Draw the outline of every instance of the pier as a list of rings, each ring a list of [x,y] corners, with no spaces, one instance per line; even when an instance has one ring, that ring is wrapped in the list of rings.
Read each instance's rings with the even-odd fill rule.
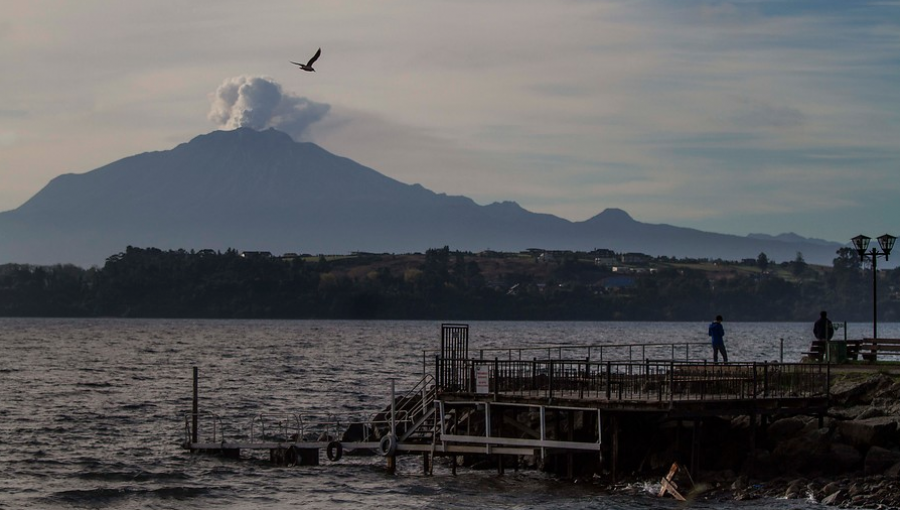
[[[364,418],[336,415],[315,419],[299,413],[255,416],[250,422],[235,427],[223,416],[197,409],[197,368],[194,372],[194,408],[184,416],[184,449],[241,458],[243,452],[266,452],[271,461],[286,465],[319,465],[323,451],[330,462],[340,462],[345,455],[372,454],[383,456],[388,470],[394,470],[396,455],[421,454],[424,474],[431,473],[435,457],[446,457],[455,473],[459,461],[476,458],[493,464],[500,473],[523,462],[574,478],[582,471],[607,472],[615,479],[623,469],[633,469],[634,456],[625,453],[645,445],[650,434],[661,426],[672,430],[672,444],[687,445],[689,469],[695,472],[701,468],[705,430],[713,419],[744,417],[751,431],[745,446],[750,450],[771,416],[802,415],[823,417],[829,403],[830,365],[818,363],[742,363],[714,364],[697,359],[709,350],[706,344],[650,344],[615,346],[556,346],[528,349],[478,350],[476,356],[470,354],[467,324],[442,324],[440,349],[423,355],[423,375],[417,385],[399,394],[392,384],[390,401]]]

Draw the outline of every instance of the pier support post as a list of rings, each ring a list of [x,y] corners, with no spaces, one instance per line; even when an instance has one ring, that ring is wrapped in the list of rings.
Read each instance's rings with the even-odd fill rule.
[[[194,445],[198,442],[198,410],[199,406],[198,401],[198,366],[193,366],[193,387],[192,410],[192,419],[191,440]]]
[[[386,470],[388,474],[394,474],[396,471],[396,456],[390,455],[386,457]]]
[[[750,435],[750,447],[751,451],[756,448],[757,436],[759,432],[757,424],[757,415],[754,411],[749,415]]]
[[[749,449],[750,455],[748,459],[748,464],[749,472],[753,473],[755,470],[756,449],[757,441],[757,436],[759,433],[759,429],[757,425],[757,415],[754,411],[749,416],[750,433],[749,442]]]
[[[613,481],[614,483],[618,481],[619,444],[619,430],[618,415],[613,414],[611,418],[612,432],[612,464],[611,469]]]
[[[701,448],[703,423],[702,419],[695,419],[693,422],[692,433],[691,456],[691,465],[690,472],[696,474],[700,474],[700,452]]]
[[[575,421],[574,416],[574,411],[568,409],[567,414],[567,441],[574,441],[574,425]],[[574,462],[574,454],[570,451],[566,453],[566,463],[567,461],[566,470],[568,479],[572,481],[575,477]]]

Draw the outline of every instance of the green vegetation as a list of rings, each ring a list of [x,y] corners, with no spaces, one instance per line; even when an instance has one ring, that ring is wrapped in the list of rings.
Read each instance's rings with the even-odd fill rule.
[[[593,253],[533,251],[527,254],[455,252],[446,247],[419,254],[357,254],[331,257],[302,255],[275,257],[262,253],[167,250],[128,247],[125,252],[110,257],[102,268],[84,269],[69,265],[45,266],[10,264],[0,266],[0,316],[103,316],[126,317],[268,318],[486,320],[650,320],[699,321],[720,313],[732,321],[810,321],[824,308],[837,320],[864,321],[871,319],[872,275],[849,248],[838,251],[832,267],[806,265],[800,253],[794,261],[776,264],[763,255],[740,262],[651,258],[616,268],[596,264]],[[900,286],[900,268],[879,274],[879,320],[900,321],[897,291]]]

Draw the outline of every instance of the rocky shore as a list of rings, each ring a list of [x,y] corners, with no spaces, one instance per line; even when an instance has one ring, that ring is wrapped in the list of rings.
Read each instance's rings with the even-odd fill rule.
[[[754,451],[741,451],[719,444],[717,469],[695,474],[692,478],[698,482],[687,490],[688,497],[703,501],[743,500],[761,498],[802,499],[840,508],[859,508],[900,509],[900,376],[882,372],[835,369],[832,374],[832,402],[825,417],[787,416],[771,420]],[[723,437],[739,438],[748,436],[747,418],[734,418]],[[635,490],[636,485],[620,486],[619,490]],[[682,479],[681,487],[690,487],[690,480]],[[661,454],[658,467],[668,460]]]

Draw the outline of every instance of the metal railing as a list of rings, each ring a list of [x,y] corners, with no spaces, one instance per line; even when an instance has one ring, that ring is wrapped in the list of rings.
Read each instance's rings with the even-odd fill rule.
[[[194,442],[193,432],[194,422],[198,423],[197,432],[197,441],[208,442],[219,442],[222,437],[222,432],[221,419],[217,414],[210,412],[186,412],[183,413],[184,429],[184,444],[188,445]],[[203,426],[200,425],[202,419]]]
[[[453,360],[453,365],[463,367],[451,386],[438,379],[437,385],[440,392],[481,393],[543,397],[561,397],[615,400],[707,400],[828,396],[829,374],[827,365],[814,364],[750,363],[717,364],[702,362],[684,362],[669,360],[646,360],[642,362],[574,360],[471,360]],[[435,363],[439,366],[447,360],[436,358]]]
[[[353,435],[353,442],[379,441],[380,436],[375,430],[390,430],[391,421],[389,416],[367,418],[349,414],[343,415],[330,413],[325,416],[319,416],[288,413],[259,413],[249,419],[224,421],[217,414],[206,412],[194,414],[187,411],[184,415],[184,445],[190,445],[192,441],[191,425],[195,415],[198,419],[200,429],[207,432],[198,438],[198,443],[224,443],[267,444],[342,441],[349,430]],[[395,423],[408,428],[414,422],[407,410],[398,410],[394,417]]]
[[[368,416],[351,413],[306,414],[302,413],[262,413],[241,417],[224,422],[215,413],[184,413],[184,444],[203,443],[238,443],[255,445],[288,443],[346,441],[357,443],[377,442],[388,433],[409,435],[417,431],[433,412],[436,389],[434,376],[426,375],[410,390],[400,395],[391,394],[394,401],[389,407]],[[196,441],[192,439],[194,422],[200,432]]]
[[[593,361],[639,361],[648,359],[686,361],[702,361],[710,355],[709,342],[650,342],[647,343],[597,344],[588,345],[564,344],[511,348],[495,348],[479,349],[473,357],[480,360],[501,359],[509,361],[519,361],[539,358],[561,360],[570,359],[587,359]],[[437,349],[423,350],[423,375],[431,373],[427,365],[442,354]],[[445,371],[455,373],[456,368],[447,364],[442,367]]]

